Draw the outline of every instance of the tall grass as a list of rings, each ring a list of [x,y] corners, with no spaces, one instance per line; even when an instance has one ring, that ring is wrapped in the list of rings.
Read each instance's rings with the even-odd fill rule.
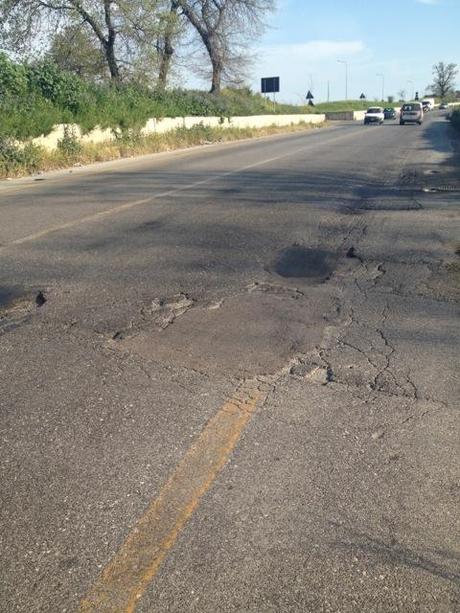
[[[98,144],[82,144],[74,138],[70,132],[65,135],[56,150],[51,151],[32,145],[21,147],[10,144],[2,149],[0,140],[0,178],[26,175],[32,172],[72,167],[76,164],[81,165],[139,155],[167,151],[199,145],[205,145],[281,133],[303,131],[317,128],[322,126],[301,123],[285,127],[271,126],[264,128],[212,128],[201,124],[188,129],[183,128],[163,134],[152,134],[144,137],[136,130],[128,131],[114,141]]]

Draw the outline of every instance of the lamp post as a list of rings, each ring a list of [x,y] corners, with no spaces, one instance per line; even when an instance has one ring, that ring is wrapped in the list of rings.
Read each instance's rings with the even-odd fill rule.
[[[343,60],[336,60],[339,61],[337,62],[345,65],[345,100],[348,100],[348,62]]]
[[[376,77],[377,76],[382,78],[382,101],[384,101],[385,97],[385,75],[382,73],[377,73]]]
[[[410,84],[411,84],[412,88],[412,93],[411,100],[413,100],[414,96],[414,82],[412,80],[408,80],[407,83]]]

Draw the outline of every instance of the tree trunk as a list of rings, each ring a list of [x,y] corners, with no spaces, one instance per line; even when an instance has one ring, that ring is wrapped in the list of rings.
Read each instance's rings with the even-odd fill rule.
[[[112,81],[117,84],[120,80],[120,73],[118,64],[115,53],[115,47],[116,31],[113,24],[111,8],[113,0],[104,0],[104,4],[105,22],[107,27],[108,35],[104,45],[105,53],[111,77]]]
[[[212,82],[210,92],[214,94],[219,94],[221,90],[222,70],[222,64],[219,58],[211,57],[212,69]]]
[[[161,52],[159,72],[158,79],[158,86],[161,90],[166,88],[171,65],[172,59],[174,53],[174,49],[171,43],[171,37],[165,36],[164,44],[163,48]]]
[[[114,83],[118,83],[121,78],[117,60],[116,60],[114,44],[114,37],[109,37],[109,38],[104,46],[105,55],[109,69],[111,78]]]
[[[210,28],[208,24],[203,24],[196,12],[188,4],[185,0],[176,0],[177,5],[182,11],[185,16],[196,30],[202,40],[210,59],[212,67],[212,76],[211,93],[220,93],[223,68],[223,61],[217,40],[215,38],[215,34]]]
[[[221,90],[221,86],[223,67],[223,63],[220,51],[218,45],[215,40],[214,36],[204,32],[201,36],[209,56],[212,68],[212,77],[210,93],[219,94]]]
[[[163,43],[160,49],[160,63],[158,79],[158,86],[161,90],[166,88],[171,65],[173,56],[175,51],[173,45],[173,38],[175,33],[175,29],[178,7],[176,0],[172,0],[170,8],[170,12],[168,22],[165,28]]]

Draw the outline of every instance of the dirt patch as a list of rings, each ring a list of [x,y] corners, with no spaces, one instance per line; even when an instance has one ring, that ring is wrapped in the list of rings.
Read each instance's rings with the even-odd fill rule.
[[[298,245],[282,250],[279,254],[272,267],[273,272],[285,278],[295,278],[304,279],[319,283],[323,283],[329,279],[336,266],[337,256],[325,250],[317,249],[313,249]]]

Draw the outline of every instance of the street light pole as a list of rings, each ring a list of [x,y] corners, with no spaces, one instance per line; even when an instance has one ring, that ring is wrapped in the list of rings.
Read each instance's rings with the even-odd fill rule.
[[[414,82],[412,80],[408,80],[407,83],[410,84],[411,84],[412,88],[412,93],[411,100],[413,100],[414,96]]]
[[[339,61],[337,62],[345,65],[345,100],[348,100],[348,62],[343,60],[336,60]]]
[[[377,76],[378,76],[382,78],[382,101],[384,101],[385,97],[385,75],[382,73],[377,73],[376,77]]]

